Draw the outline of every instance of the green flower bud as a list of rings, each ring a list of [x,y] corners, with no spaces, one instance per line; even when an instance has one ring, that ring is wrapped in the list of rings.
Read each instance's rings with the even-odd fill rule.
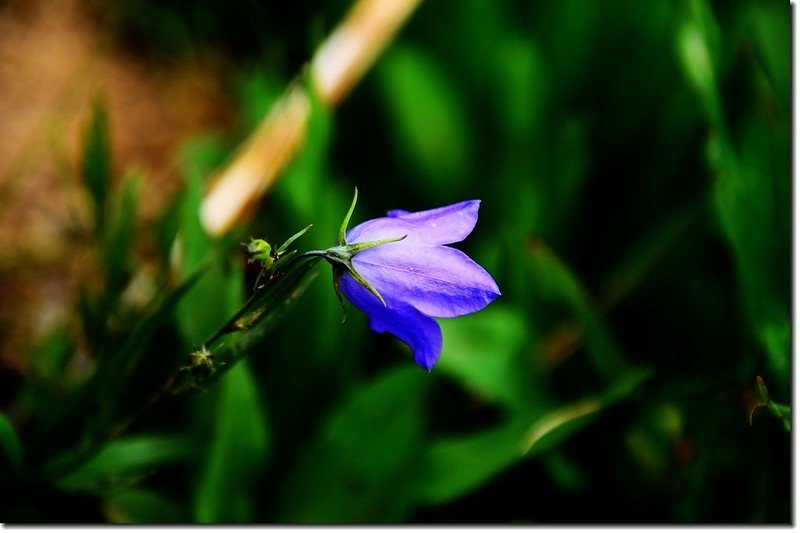
[[[313,225],[309,225],[293,235],[288,239],[279,247],[275,249],[264,239],[251,239],[249,243],[240,243],[245,246],[250,257],[248,261],[251,263],[257,261],[261,261],[261,269],[254,285],[254,291],[260,287],[261,278],[272,279],[273,269],[280,268],[279,265],[288,260],[292,255],[296,253],[296,250],[288,250],[289,246],[296,240],[307,232]]]
[[[248,254],[250,255],[250,262],[257,261],[263,261],[267,267],[273,262],[272,251],[272,247],[264,239],[251,239],[251,241],[246,245]]]

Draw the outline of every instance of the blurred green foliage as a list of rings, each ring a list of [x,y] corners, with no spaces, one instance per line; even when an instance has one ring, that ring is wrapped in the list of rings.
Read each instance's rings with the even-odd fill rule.
[[[179,61],[194,49],[218,49],[230,55],[230,98],[239,108],[240,131],[188,141],[180,157],[185,186],[152,232],[158,242],[157,289],[145,306],[125,298],[137,270],[137,211],[141,177],[129,174],[114,187],[106,110],[100,102],[85,131],[82,177],[97,213],[92,234],[102,271],[100,286],[81,289],[80,334],[64,326],[30,347],[30,367],[0,417],[0,483],[8,489],[0,507],[0,522],[51,522],[528,523],[788,523],[790,519],[790,435],[784,430],[790,391],[790,13],[786,1],[616,0],[612,2],[446,0],[425,2],[353,94],[333,114],[315,104],[306,145],[266,198],[252,224],[218,243],[204,235],[197,214],[205,180],[262,115],[349,5],[336,0],[287,9],[284,2],[168,2],[119,0],[113,9],[114,30],[140,53]],[[441,321],[445,341],[442,358],[430,375],[415,367],[404,344],[368,331],[365,317],[351,307],[345,324],[326,269],[298,300],[268,300],[277,311],[264,327],[218,345],[244,359],[201,390],[162,399],[157,394],[180,364],[243,305],[255,277],[238,243],[253,234],[276,244],[312,222],[315,228],[297,243],[302,250],[333,245],[354,184],[362,194],[352,225],[392,208],[425,209],[474,197],[482,200],[479,226],[460,247],[492,273],[504,294],[483,313]],[[89,371],[70,371],[78,349],[91,355]],[[773,396],[762,397],[755,378],[762,375]]]

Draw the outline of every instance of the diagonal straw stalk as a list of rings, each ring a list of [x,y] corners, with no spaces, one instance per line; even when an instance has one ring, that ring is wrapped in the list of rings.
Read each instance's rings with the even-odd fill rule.
[[[276,103],[228,165],[220,170],[213,178],[201,205],[200,218],[205,231],[213,237],[220,237],[245,220],[291,159],[302,147],[311,110],[311,97],[302,83],[293,83]],[[346,96],[422,0],[357,0],[344,20],[317,50],[310,64],[311,81],[322,103],[332,109]]]

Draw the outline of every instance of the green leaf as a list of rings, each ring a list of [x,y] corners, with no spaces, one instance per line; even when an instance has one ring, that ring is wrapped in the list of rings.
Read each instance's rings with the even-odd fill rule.
[[[603,292],[602,303],[605,309],[612,307],[628,295],[645,280],[647,275],[659,264],[670,249],[695,226],[707,209],[707,202],[700,204],[692,204],[682,208],[673,209],[672,213],[664,220],[659,220],[651,227],[645,228],[642,234],[631,246],[629,251],[619,262],[606,279]]]
[[[67,383],[66,368],[74,351],[75,340],[72,333],[64,325],[48,331],[39,342],[34,345],[33,352],[36,356],[30,358],[37,376],[58,388]]]
[[[258,492],[253,490],[253,484],[258,478],[267,458],[268,434],[265,412],[259,396],[258,386],[247,364],[242,363],[228,373],[221,382],[217,406],[215,429],[208,454],[201,470],[193,505],[194,520],[203,523],[239,523],[252,521],[254,509],[259,506]]]
[[[763,66],[770,83],[770,89],[775,95],[780,112],[788,116],[790,109],[791,72],[792,28],[790,12],[792,6],[779,2],[757,4],[759,9],[754,9],[747,13],[747,19],[753,26],[752,32],[760,62]]]
[[[0,446],[6,458],[13,468],[16,473],[20,473],[22,466],[22,461],[23,457],[21,444],[13,426],[6,416],[0,413]]]
[[[597,413],[617,402],[629,396],[651,373],[645,370],[633,370],[623,375],[599,397],[590,397],[556,409],[539,418],[529,427],[524,440],[523,448],[527,454],[538,454],[549,451],[592,421]]]
[[[221,329],[220,333],[228,333],[250,329],[267,319],[274,322],[283,316],[275,316],[282,308],[281,306],[297,299],[293,296],[298,287],[302,285],[305,277],[321,258],[316,256],[300,255],[302,256],[286,257],[286,261],[278,261],[269,275],[274,278],[266,282],[263,287],[257,290]]]
[[[525,139],[542,132],[545,123],[541,119],[546,113],[551,100],[550,76],[540,50],[535,43],[511,32],[492,44],[499,51],[490,68],[496,73],[498,97],[493,99],[490,104],[495,106],[505,134],[512,140]],[[531,146],[523,145],[525,149],[530,150]]]
[[[737,150],[723,138],[718,141],[728,163],[720,169],[721,174],[714,190],[714,201],[721,227],[733,250],[739,283],[744,299],[745,309],[754,333],[764,346],[772,372],[780,377],[778,381],[782,394],[787,392],[791,348],[789,340],[790,319],[791,241],[791,180],[788,162],[789,146],[788,128],[782,132],[775,129],[764,116],[754,110],[747,117]]]
[[[722,121],[722,107],[718,85],[718,77],[720,42],[720,31],[708,1],[702,0],[689,0],[688,5],[688,11],[686,19],[676,33],[676,43],[678,55],[685,73],[691,83],[700,96],[710,117],[716,122]]]
[[[151,490],[141,489],[130,489],[110,494],[106,499],[104,505],[104,512],[109,522],[119,524],[162,524],[185,523],[186,519],[182,510],[179,505],[162,494]]]
[[[520,460],[551,451],[592,420],[597,413],[627,396],[647,378],[649,371],[634,371],[620,378],[600,396],[586,399],[555,409],[533,419],[529,415],[520,414],[509,419],[497,427],[464,437],[442,439],[431,446],[422,463],[422,475],[418,488],[418,496],[421,502],[427,504],[439,504],[459,497],[479,487],[504,470]]]
[[[429,377],[417,368],[404,366],[387,373],[360,389],[332,414],[319,437],[303,455],[283,495],[281,521],[293,523],[312,523],[316,524],[388,522],[403,520],[412,505],[410,488],[418,469],[423,428],[423,403]]]
[[[296,224],[300,225],[315,224],[315,231],[310,237],[321,242],[329,243],[329,237],[324,232],[321,236],[318,230],[325,231],[327,222],[320,214],[320,204],[327,197],[326,191],[331,185],[328,180],[329,174],[327,169],[328,155],[333,135],[333,118],[330,111],[319,98],[314,84],[306,80],[305,85],[311,106],[303,147],[286,170],[285,174],[276,192],[285,197],[284,201],[289,205]],[[341,203],[335,207],[341,209]],[[315,190],[315,194],[308,193]]]
[[[169,388],[174,393],[186,391],[193,386],[206,386],[214,382],[231,369],[269,334],[273,327],[286,317],[312,282],[316,279],[317,274],[309,272],[319,261],[320,257],[304,256],[290,258],[286,256],[287,264],[278,267],[274,274],[275,278],[254,294],[248,300],[235,314],[206,341],[201,346],[209,349],[213,359],[208,373],[196,374],[191,366],[183,367]]]
[[[579,280],[545,244],[540,242],[531,251],[531,276],[545,299],[566,303],[580,322],[591,359],[595,367],[607,380],[611,381],[625,369],[625,361],[611,333],[603,322]]]
[[[34,441],[44,449],[36,452],[46,454],[44,459],[50,459],[53,445],[62,447],[75,446],[74,450],[64,454],[56,461],[49,461],[44,467],[45,477],[59,477],[85,459],[87,453],[93,453],[97,445],[107,438],[117,424],[125,425],[163,385],[163,380],[156,385],[146,386],[132,376],[133,371],[141,366],[150,380],[160,377],[154,370],[160,365],[178,364],[179,360],[172,362],[165,360],[162,352],[147,349],[156,331],[173,312],[176,304],[204,271],[206,267],[202,266],[178,287],[162,289],[160,295],[126,337],[110,350],[99,357],[97,368],[91,378],[64,403],[55,405],[42,414],[44,419]],[[84,428],[82,444],[64,441],[62,434],[71,434],[70,428],[76,425]],[[94,415],[86,415],[95,405],[100,411]],[[140,365],[144,355],[148,358],[148,365]],[[127,395],[124,402],[120,400]]]
[[[98,229],[102,228],[107,208],[106,204],[111,176],[111,162],[108,117],[104,100],[99,98],[94,102],[92,117],[85,131],[83,141],[83,157],[82,174],[84,185],[89,192],[95,206],[95,222]]]
[[[425,456],[421,465],[421,478],[419,482],[417,496],[420,502],[429,505],[440,504],[454,499],[482,485],[497,474],[521,459],[523,455],[522,442],[529,423],[525,418],[519,417],[510,420],[497,427],[464,437],[441,439],[431,446]]]
[[[401,156],[415,166],[415,171],[410,176],[425,179],[425,187],[434,187],[440,194],[463,185],[469,174],[472,152],[471,126],[466,117],[470,116],[460,101],[460,94],[434,59],[421,50],[406,44],[396,43],[381,60],[378,70],[383,95],[386,99],[386,109],[391,115],[389,124],[394,127],[396,140]]]
[[[787,316],[783,319],[777,319],[773,322],[766,322],[757,326],[760,328],[756,333],[763,344],[765,348],[768,361],[772,371],[783,379],[790,377],[790,366],[792,350],[791,339],[792,330],[790,318]]]
[[[256,65],[249,71],[241,74],[238,84],[238,115],[248,130],[256,129],[285,89],[285,80],[278,75],[276,66],[271,60]]]
[[[151,473],[154,469],[165,465],[191,460],[191,443],[183,437],[157,435],[147,436],[125,437],[108,444],[92,457],[68,474],[55,482],[56,487],[70,491],[105,492],[119,486],[125,486],[137,482]]]
[[[527,343],[527,329],[524,317],[513,310],[496,303],[480,313],[460,317],[456,320],[441,320],[440,324],[445,341],[436,371],[452,376],[471,390],[478,393],[487,400],[499,402],[507,406],[518,406],[527,403],[523,400],[529,396],[531,369],[521,368],[518,355]]]
[[[115,294],[122,290],[129,279],[133,268],[133,256],[135,249],[135,243],[138,206],[142,183],[141,177],[131,174],[126,176],[112,205],[108,227],[104,230],[105,236],[105,244],[101,251],[106,272],[107,284],[106,291]]]
[[[206,234],[199,217],[203,195],[204,171],[203,165],[186,160],[184,172],[187,180],[187,187],[181,207],[181,217],[180,228],[176,245],[179,252],[176,266],[183,276],[187,276],[196,269],[199,264],[209,261],[208,273],[200,279],[177,305],[175,315],[179,328],[187,344],[199,343],[214,332],[241,304],[244,275],[242,263],[232,264],[225,255],[226,243],[216,243]]]

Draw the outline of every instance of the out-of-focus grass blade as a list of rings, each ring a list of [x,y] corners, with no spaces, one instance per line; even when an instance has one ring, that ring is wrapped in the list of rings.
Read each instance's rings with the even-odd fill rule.
[[[201,262],[210,261],[208,274],[198,281],[176,307],[176,319],[180,330],[187,344],[198,343],[207,338],[241,305],[242,285],[244,277],[241,265],[231,265],[223,251],[227,249],[224,243],[214,243],[205,232],[199,218],[200,206],[202,201],[205,170],[200,163],[193,162],[194,153],[190,151],[185,157],[186,192],[181,206],[180,229],[175,247],[177,258],[173,263],[182,276],[189,275]],[[201,160],[209,157],[204,155]]]
[[[183,437],[155,435],[147,436],[126,437],[110,443],[81,465],[54,483],[61,489],[72,491],[105,492],[119,486],[137,481],[146,476],[155,468],[168,464],[192,460],[192,444]]]
[[[364,523],[403,520],[412,505],[410,488],[418,471],[424,418],[422,409],[427,382],[426,375],[417,368],[406,366],[389,372],[360,389],[331,415],[320,437],[303,456],[283,496],[280,520],[292,523]]]
[[[579,280],[544,243],[538,242],[532,248],[530,254],[531,275],[545,298],[563,302],[569,306],[580,322],[584,332],[589,353],[597,370],[610,382],[625,369],[625,362],[611,334],[595,310]]]
[[[94,203],[96,229],[102,227],[106,214],[106,204],[111,177],[110,135],[106,109],[106,105],[103,99],[98,98],[94,103],[92,117],[84,134],[83,143],[83,162],[82,175],[84,183]]]
[[[65,327],[58,327],[45,334],[40,342],[36,343],[33,348],[36,357],[31,358],[37,377],[56,389],[64,387],[68,382],[67,365],[74,351],[75,340],[72,333]]]
[[[764,346],[769,358],[771,369],[780,379],[781,393],[785,392],[789,373],[790,342],[790,267],[791,261],[790,214],[790,174],[788,162],[789,147],[788,134],[775,135],[771,126],[753,113],[743,130],[737,165],[728,167],[715,189],[714,199],[722,228],[731,243],[735,256],[738,275],[751,325]],[[733,152],[732,146],[724,146],[725,152]]]
[[[594,398],[587,398],[566,406],[557,409],[536,420],[530,427],[523,442],[522,449],[525,454],[538,454],[551,449],[583,427],[593,419],[592,415],[597,413],[629,395],[650,375],[650,371],[636,370],[623,375],[619,380],[602,395]]]
[[[106,290],[112,294],[117,294],[124,286],[131,274],[136,230],[138,207],[142,181],[139,176],[131,174],[127,176],[122,183],[115,201],[111,204],[113,208],[109,214],[108,227],[105,231],[105,244],[101,251],[106,272],[107,285]]]
[[[434,60],[423,52],[408,45],[395,44],[381,60],[377,72],[382,85],[381,93],[387,100],[386,109],[391,115],[390,125],[395,127],[396,141],[403,158],[418,167],[409,176],[426,177],[424,185],[441,193],[458,189],[469,175],[470,159],[472,149],[471,124],[467,121],[469,116],[460,101],[459,92],[452,87],[444,71],[437,66]]]
[[[41,433],[34,437],[36,453],[44,455],[43,460],[49,459],[53,452],[53,446],[68,447],[77,443],[65,441],[59,435],[70,433],[66,428],[75,425],[84,429],[84,443],[64,456],[60,462],[48,462],[43,469],[45,477],[59,476],[63,470],[70,470],[78,462],[94,451],[99,439],[106,438],[116,423],[123,423],[145,403],[156,391],[152,390],[140,390],[139,384],[125,379],[126,374],[135,367],[149,344],[156,329],[164,323],[172,313],[175,305],[204,271],[206,267],[202,266],[177,288],[163,291],[163,295],[151,308],[113,352],[103,354],[93,375],[80,389],[63,403],[44,413],[46,419],[41,428]],[[138,403],[119,406],[120,397],[132,391],[138,396]],[[120,406],[126,411],[123,420],[115,420]],[[87,416],[87,410],[100,409],[94,416]]]
[[[448,374],[489,401],[497,401],[508,407],[519,406],[532,403],[529,399],[535,388],[531,386],[531,381],[536,379],[535,368],[526,368],[518,356],[526,344],[527,328],[526,321],[520,313],[496,303],[480,313],[461,317],[457,320],[440,320],[445,342],[440,360],[437,364],[437,372]]]
[[[18,473],[21,471],[23,458],[22,447],[16,432],[13,426],[7,418],[0,412],[0,447],[2,447],[3,453],[15,472]]]
[[[217,412],[210,448],[202,466],[193,505],[194,521],[204,523],[239,523],[252,521],[254,509],[258,506],[259,493],[253,490],[252,484],[260,474],[267,457],[268,433],[265,410],[259,397],[259,390],[248,365],[244,362],[226,374],[219,387],[219,399],[216,406]]]
[[[708,141],[709,164],[716,178],[713,198],[722,229],[730,241],[735,255],[737,270],[748,316],[756,336],[764,345],[772,371],[783,379],[777,381],[784,391],[788,379],[790,344],[789,296],[790,282],[790,185],[788,120],[783,116],[765,113],[766,104],[738,111],[743,117],[732,130],[723,109],[717,81],[721,74],[715,70],[715,44],[718,38],[718,30],[708,3],[701,0],[695,0],[678,42],[684,69],[707,107],[707,119],[713,129]],[[781,93],[774,94],[756,62],[750,64],[754,84],[766,101],[780,99]],[[788,54],[783,54],[779,62],[776,56],[769,59],[772,80],[789,72]],[[781,24],[775,30],[777,38],[786,38],[787,25]]]
[[[104,512],[109,522],[119,524],[162,524],[185,523],[187,520],[180,506],[163,494],[154,491],[143,489],[130,489],[110,494],[106,499],[104,505]]]
[[[278,72],[280,68],[270,62],[262,63],[253,66],[252,70],[241,73],[241,78],[238,82],[238,115],[247,131],[251,131],[257,128],[260,123],[269,112],[275,102],[279,99],[286,87],[286,80]]]
[[[307,236],[321,245],[319,238],[327,246],[334,241],[335,233],[328,235],[324,232],[327,219],[324,211],[320,212],[320,204],[324,202],[326,191],[331,187],[327,165],[328,155],[333,135],[333,118],[330,111],[321,101],[313,83],[306,80],[305,84],[311,105],[311,111],[308,122],[304,146],[289,166],[277,192],[287,194],[286,200],[291,208],[297,226],[305,226],[313,221],[316,230]],[[315,190],[315,194],[308,193]],[[324,230],[321,235],[319,230]]]
[[[490,102],[497,108],[497,114],[505,133],[509,139],[522,139],[540,135],[541,117],[545,115],[547,110],[546,106],[550,101],[550,78],[539,48],[536,44],[512,32],[496,40],[493,44],[498,51],[497,56],[491,67],[496,74],[497,84],[496,89],[501,96]],[[514,143],[513,149],[525,148],[531,150],[533,146],[526,146],[521,143]]]
[[[666,253],[700,218],[700,216],[707,208],[705,202],[701,205],[693,205],[680,209],[675,209],[667,219],[647,232],[632,245],[630,251],[610,274],[605,282],[602,301],[602,305],[605,310],[615,305],[633,291]]]
[[[431,505],[447,502],[467,493],[483,485],[496,475],[522,458],[520,446],[529,425],[528,420],[519,416],[498,427],[464,437],[442,439],[432,444],[420,465],[421,471],[417,494],[420,503]]]
[[[439,504],[461,496],[479,487],[513,464],[528,457],[552,450],[592,420],[591,416],[629,395],[650,373],[643,371],[634,371],[621,378],[598,397],[585,399],[566,406],[557,408],[531,421],[530,415],[519,414],[498,427],[464,437],[444,439],[434,443],[428,451],[422,464],[422,474],[418,490],[420,501],[426,504]]]
[[[723,120],[721,104],[719,97],[717,74],[714,69],[719,63],[719,29],[708,4],[705,0],[692,0],[688,2],[688,16],[676,34],[678,54],[685,72],[702,99],[708,114],[716,122]]]
[[[771,91],[775,94],[779,113],[789,113],[791,77],[790,61],[792,32],[791,17],[787,16],[792,6],[781,2],[759,3],[758,8],[747,13],[748,19],[753,25],[753,35],[756,46],[756,52],[766,73]]]
[[[185,295],[206,272],[208,267],[206,263],[199,267],[177,287],[166,292],[152,307],[152,311],[148,313],[123,341],[112,354],[108,353],[101,363],[93,378],[93,382],[108,394],[100,394],[100,398],[109,399],[118,396],[122,389],[121,385],[124,381],[124,375],[129,372],[136,366],[148,345],[157,328],[167,321],[178,303],[182,301]]]

